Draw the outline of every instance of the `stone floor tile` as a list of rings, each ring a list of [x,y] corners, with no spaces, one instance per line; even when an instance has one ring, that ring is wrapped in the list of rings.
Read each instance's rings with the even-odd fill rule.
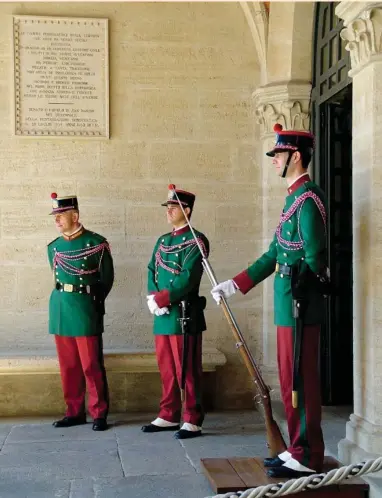
[[[187,457],[185,450],[176,440],[170,443],[161,443],[156,446],[152,445],[143,445],[119,444],[118,447],[123,469],[126,476],[145,475],[154,475],[171,474],[175,475],[193,473],[194,469],[190,461]]]
[[[10,433],[13,428],[13,425],[4,424],[0,424],[0,451],[4,443],[8,437]]]
[[[36,477],[26,478],[22,475],[6,475],[0,470],[0,498],[69,498],[70,488],[70,480],[58,480],[54,479],[50,476],[43,478]]]
[[[115,441],[105,440],[97,442],[92,441],[82,442],[81,441],[19,444],[5,444],[0,454],[0,480],[14,476],[22,476],[26,479],[33,477],[41,479],[48,477],[55,479],[69,479],[91,477],[117,477],[123,475],[122,469]]]
[[[86,479],[75,479],[70,482],[70,494],[69,498],[95,498],[95,478],[88,478]],[[112,483],[115,480],[119,480],[119,478],[115,478],[110,481],[112,488]]]
[[[177,476],[171,475],[128,477],[124,479],[117,479],[112,481],[100,479],[95,481],[95,498],[202,498],[206,496],[214,494],[211,489],[206,478],[197,474],[193,473],[194,474]]]
[[[36,455],[54,453],[77,452],[79,453],[86,452],[95,454],[105,452],[117,451],[117,442],[114,437],[112,440],[108,439],[96,441],[92,440],[84,441],[79,440],[49,441],[35,441],[28,443],[18,444],[5,442],[2,451],[0,455],[34,454]]]
[[[89,423],[85,425],[77,426],[66,428],[56,428],[49,424],[43,424],[21,425],[13,426],[7,439],[7,444],[14,443],[21,443],[59,441],[90,440],[98,441],[108,439],[115,440],[115,434],[112,428],[103,432],[96,432],[92,430],[92,425]]]

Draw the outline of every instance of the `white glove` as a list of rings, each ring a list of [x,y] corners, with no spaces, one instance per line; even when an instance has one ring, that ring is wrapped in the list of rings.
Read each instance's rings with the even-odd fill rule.
[[[211,291],[212,296],[217,303],[218,304],[220,304],[221,298],[222,296],[227,299],[228,298],[235,294],[237,289],[236,285],[233,280],[227,280],[215,286]]]
[[[150,311],[153,314],[158,310],[160,309],[155,301],[154,296],[155,295],[148,295],[147,298],[147,304]]]
[[[169,310],[167,307],[159,308],[159,307],[155,301],[154,296],[155,295],[148,295],[147,298],[147,302],[149,309],[151,313],[157,315],[155,316],[160,316],[165,314],[169,314]]]
[[[162,307],[164,308],[159,308],[154,311],[156,312],[154,312],[156,316],[161,316],[165,314],[169,314],[169,309],[166,307]]]

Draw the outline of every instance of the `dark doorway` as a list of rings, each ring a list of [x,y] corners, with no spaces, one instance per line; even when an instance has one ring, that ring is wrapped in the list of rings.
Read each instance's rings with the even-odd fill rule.
[[[353,403],[353,312],[352,307],[353,295],[352,254],[352,88],[348,73],[350,66],[349,54],[345,50],[339,34],[342,28],[342,22],[335,15],[336,2],[317,2],[315,13],[312,104],[311,112],[313,132],[316,136],[316,147],[313,162],[313,178],[325,191],[328,201],[328,261],[335,290],[327,303],[327,320],[321,336],[321,372],[323,405],[348,405]]]

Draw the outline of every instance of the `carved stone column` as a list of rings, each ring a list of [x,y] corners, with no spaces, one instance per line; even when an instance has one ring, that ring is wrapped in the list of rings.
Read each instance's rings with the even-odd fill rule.
[[[336,14],[344,20],[344,28],[341,33],[341,37],[346,43],[345,48],[349,51],[351,60],[351,70],[348,74],[353,77],[369,65],[373,63],[382,61],[382,45],[381,41],[382,29],[382,2],[362,2],[346,1],[340,3],[336,10]]]
[[[263,228],[262,232],[263,242],[263,251],[267,250],[275,231],[284,202],[286,194],[286,188],[285,180],[278,177],[273,168],[271,159],[264,154],[272,148],[275,142],[274,124],[278,122],[286,129],[292,129],[309,130],[309,102],[311,87],[310,83],[292,82],[268,85],[258,88],[253,95],[257,121],[260,126],[260,136],[261,142],[259,162],[262,172]],[[263,372],[270,385],[276,389],[278,385],[276,353],[276,333],[273,315],[273,278],[268,278],[263,283]]]
[[[353,254],[354,296],[353,300],[354,318],[354,411],[346,427],[346,438],[339,443],[339,457],[345,464],[382,454],[382,253],[382,105],[382,55],[381,48],[382,20],[382,3],[345,1],[340,3],[335,13],[344,20],[344,28],[341,33],[341,37],[345,42],[345,48],[350,52],[352,68],[349,74],[353,77]]]

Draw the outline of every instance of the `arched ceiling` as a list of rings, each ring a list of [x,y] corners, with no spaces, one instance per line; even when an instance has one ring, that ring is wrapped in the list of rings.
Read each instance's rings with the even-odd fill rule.
[[[250,2],[240,2],[240,4],[246,17],[249,28],[251,32],[261,69],[261,77],[264,84],[266,77],[266,59],[267,51],[268,29],[269,16],[270,2],[256,2],[252,1]]]

